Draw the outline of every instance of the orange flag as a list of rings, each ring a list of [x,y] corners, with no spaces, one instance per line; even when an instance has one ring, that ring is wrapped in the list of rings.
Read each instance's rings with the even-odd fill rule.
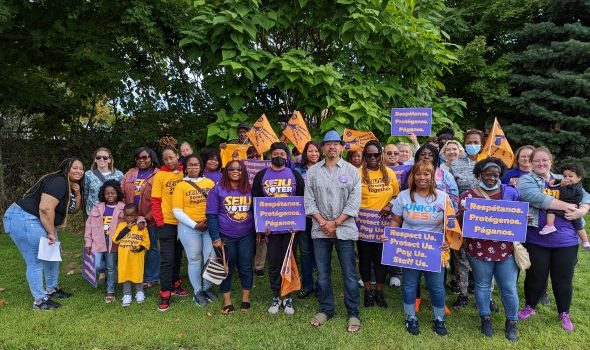
[[[279,140],[271,126],[266,116],[263,114],[254,124],[251,129],[247,132],[247,136],[260,154],[262,154],[270,149],[271,144],[275,142],[279,142]]]
[[[292,116],[289,120],[286,127],[283,131],[283,135],[289,139],[295,146],[300,152],[303,152],[304,146],[312,139],[304,119],[299,111],[295,111]]]
[[[345,147],[346,151],[354,151],[363,150],[366,143],[371,140],[378,140],[372,132],[368,131],[364,131],[354,130],[346,128],[343,133],[343,140],[345,143]]]
[[[496,118],[495,118],[493,126],[490,133],[487,138],[483,147],[482,152],[478,156],[477,160],[479,161],[488,157],[495,157],[501,159],[509,169],[513,165],[515,158],[514,154],[510,145],[507,139]]]
[[[231,160],[241,160],[247,158],[247,149],[252,145],[248,144],[226,144],[226,148],[220,148],[220,153],[221,157],[222,167],[225,167],[227,163]]]
[[[456,212],[452,204],[449,196],[447,194],[446,198],[444,216],[444,222],[445,242],[448,243],[451,249],[458,250],[460,249],[463,241],[462,231],[458,221],[456,218]],[[442,256],[443,266],[446,266],[449,260],[450,256],[450,252],[443,252]]]
[[[297,266],[295,258],[293,254],[293,245],[295,234],[295,232],[291,233],[291,237],[281,270],[281,276],[282,280],[281,285],[281,289],[280,293],[282,297],[288,294],[301,289],[301,284],[300,277]]]

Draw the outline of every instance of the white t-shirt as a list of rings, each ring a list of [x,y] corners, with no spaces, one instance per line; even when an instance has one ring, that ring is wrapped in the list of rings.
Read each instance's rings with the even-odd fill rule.
[[[428,198],[420,196],[418,193],[414,193],[415,202],[412,202],[409,188],[399,193],[392,208],[392,213],[403,218],[402,228],[433,232],[443,232],[444,220],[444,212],[447,194],[440,190],[436,190],[437,195],[436,199],[431,197]]]

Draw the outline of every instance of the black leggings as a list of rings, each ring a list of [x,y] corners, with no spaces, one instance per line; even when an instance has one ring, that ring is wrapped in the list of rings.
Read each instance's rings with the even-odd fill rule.
[[[548,248],[529,243],[525,244],[528,251],[531,262],[531,267],[527,270],[524,283],[525,300],[526,304],[534,308],[537,304],[546,287],[548,274],[551,278],[553,292],[556,302],[558,313],[569,312],[573,291],[573,278],[575,266],[577,262],[578,245],[561,248]]]
[[[272,234],[268,236],[267,250],[267,254],[270,286],[273,293],[273,297],[280,297],[280,293],[282,281],[281,272],[283,262],[291,238],[291,234]]]
[[[359,267],[361,278],[363,282],[371,282],[371,265],[372,263],[375,273],[375,282],[382,285],[385,281],[387,271],[385,266],[381,264],[381,260],[383,247],[383,243],[369,242],[358,240],[357,242],[357,246],[359,262]]]
[[[177,238],[177,225],[166,224],[158,228],[158,234],[160,246],[160,290],[164,292],[173,290],[175,282],[179,280],[180,268],[183,248],[181,243]]]

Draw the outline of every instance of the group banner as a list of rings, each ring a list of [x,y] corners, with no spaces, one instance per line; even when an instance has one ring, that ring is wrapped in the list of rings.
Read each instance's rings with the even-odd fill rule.
[[[387,240],[384,242],[381,263],[385,265],[396,266],[403,268],[408,268],[418,270],[436,272],[440,272],[442,265],[442,252],[440,248],[443,244],[444,234],[440,233],[390,227],[385,227],[385,233]]]
[[[260,117],[259,117],[250,130],[246,134],[259,153],[259,154],[263,154],[270,149],[271,144],[279,141],[266,116],[264,114]]]
[[[364,209],[360,209],[356,218],[356,222],[359,233],[359,240],[370,242],[375,242],[382,243],[381,237],[383,236],[384,232],[384,228],[390,224],[390,220],[379,216],[379,211],[373,210]]]
[[[407,136],[410,132],[418,136],[431,136],[432,120],[432,108],[392,108],[391,115],[391,136]]]
[[[305,231],[306,221],[304,203],[304,197],[300,196],[294,196],[290,197],[254,197],[254,215],[256,232],[264,232],[268,229],[272,232],[299,231]]]
[[[254,178],[259,171],[267,168],[271,166],[270,161],[268,160],[246,159],[242,161],[247,171],[250,184],[252,184]]]
[[[299,111],[295,111],[289,120],[286,127],[283,131],[283,135],[294,144],[301,154],[302,153],[306,144],[312,139],[304,119]]]
[[[220,148],[220,153],[221,157],[222,167],[225,167],[229,161],[234,160],[241,160],[247,158],[247,149],[251,146],[248,144],[226,144],[225,148]]]
[[[96,260],[94,253],[87,255],[84,248],[82,250],[82,275],[93,287],[97,288],[97,281]]]
[[[465,209],[463,216],[463,237],[489,240],[519,242],[524,242],[526,238],[528,207],[528,202],[496,200],[492,200],[476,198],[466,198]]]

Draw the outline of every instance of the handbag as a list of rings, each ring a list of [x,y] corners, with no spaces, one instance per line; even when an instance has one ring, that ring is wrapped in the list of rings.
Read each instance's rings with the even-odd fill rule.
[[[217,254],[216,250],[214,255],[209,257],[209,259],[206,264],[203,272],[202,277],[207,280],[214,284],[219,285],[227,278],[228,274],[228,265],[226,260],[224,247],[222,245],[221,250],[221,257]]]
[[[529,254],[526,248],[519,242],[513,242],[513,253],[515,260],[517,266],[522,270],[527,270],[531,265]]]

